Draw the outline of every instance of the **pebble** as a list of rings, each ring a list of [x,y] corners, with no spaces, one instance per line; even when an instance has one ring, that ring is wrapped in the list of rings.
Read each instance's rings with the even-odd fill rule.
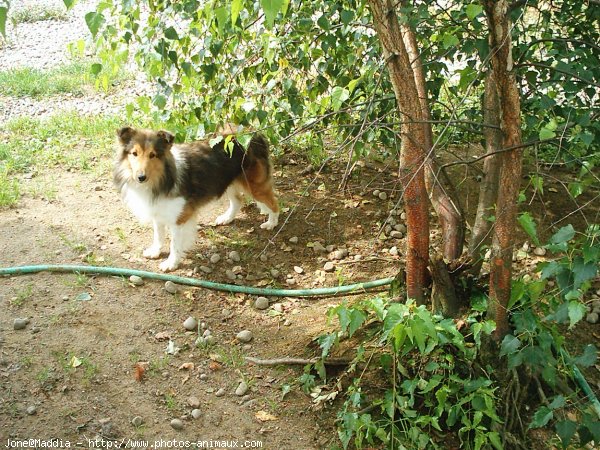
[[[211,330],[208,329],[204,330],[202,337],[206,338],[212,335],[212,334]]]
[[[258,297],[255,302],[254,305],[255,308],[260,310],[264,310],[268,308],[269,306],[269,300],[265,297]]]
[[[347,249],[340,249],[333,252],[332,253],[331,257],[335,260],[340,260],[346,258],[349,254],[349,253]]]
[[[199,269],[204,273],[208,274],[212,273],[212,269],[210,267],[206,266],[200,266]]]
[[[335,270],[335,266],[333,262],[329,261],[325,263],[323,270],[326,272],[332,272]]]
[[[545,256],[547,251],[545,248],[541,247],[536,247],[533,251],[533,253],[537,256]]]
[[[253,338],[252,332],[248,330],[241,330],[236,336],[237,340],[244,343],[250,342]]]
[[[198,408],[200,405],[200,401],[198,397],[192,396],[187,399],[187,401],[188,405],[193,408]]]
[[[271,269],[270,272],[271,277],[275,279],[279,278],[280,274],[280,271],[276,269]]]
[[[176,430],[182,430],[184,426],[183,427],[183,422],[179,419],[172,419],[170,423],[171,427]]]
[[[131,421],[132,425],[135,427],[140,427],[144,422],[141,416],[135,416]]]
[[[296,236],[294,236],[289,239],[289,242],[293,244],[297,244],[299,242],[299,238]]]
[[[394,256],[398,256],[399,252],[397,247],[395,246],[394,246],[390,248],[389,253],[390,255]]]
[[[144,280],[140,277],[136,275],[131,275],[129,278],[130,283],[134,285],[135,286],[140,286],[144,284]]]
[[[13,324],[14,330],[21,330],[26,328],[30,321],[26,318],[15,318]]]
[[[372,194],[373,194],[374,197],[379,197],[379,196],[381,192],[381,191],[377,189],[375,190],[374,190]]]
[[[406,212],[402,212],[400,215],[400,219],[402,220],[406,220],[407,217]]]
[[[221,259],[220,255],[218,254],[214,254],[210,256],[210,262],[214,264],[218,263]]]
[[[243,268],[242,267],[238,265],[239,266],[235,266],[232,268],[232,272],[237,275],[237,274],[241,274],[243,272]]]
[[[199,376],[200,379],[203,380],[207,379],[208,377],[209,376],[205,373],[201,373]]]
[[[179,291],[179,286],[171,281],[167,281],[165,284],[165,289],[168,293],[175,294]]]
[[[293,269],[297,274],[301,274],[305,271],[304,270],[302,267],[298,266],[294,266]]]
[[[223,388],[221,388],[216,391],[215,396],[220,397],[224,396],[226,394],[226,390]]]
[[[245,395],[248,391],[249,388],[246,382],[242,381],[240,383],[235,391],[235,393],[236,395],[241,397]]]
[[[280,313],[283,313],[284,309],[282,304],[280,303],[275,303],[272,307],[273,310]]]
[[[235,280],[237,278],[235,273],[234,273],[230,270],[226,270],[226,276],[231,280]]]
[[[406,225],[402,224],[397,224],[393,226],[394,230],[404,233],[406,233],[407,229]]]
[[[391,231],[390,236],[393,238],[400,239],[404,236],[402,232],[394,230],[395,231]]]
[[[318,242],[314,242],[312,247],[314,252],[319,253],[327,253],[327,249],[321,243],[317,241]]]
[[[197,329],[198,324],[197,320],[194,317],[190,316],[184,321],[183,325],[185,329],[189,331],[193,331]]]
[[[386,192],[380,192],[378,196],[380,200],[387,200],[388,197]]]
[[[34,405],[27,407],[26,412],[29,415],[35,415],[37,413],[37,409]]]
[[[263,262],[267,262],[268,260],[268,259],[267,255],[263,254],[260,255],[260,260]]]
[[[191,413],[191,416],[195,419],[197,419],[201,417],[201,413],[200,409],[193,409]]]
[[[239,262],[241,259],[239,253],[236,251],[230,251],[228,255],[229,259],[230,259],[235,262]]]
[[[594,312],[587,314],[586,321],[589,323],[594,324],[598,323],[599,315],[598,313]]]

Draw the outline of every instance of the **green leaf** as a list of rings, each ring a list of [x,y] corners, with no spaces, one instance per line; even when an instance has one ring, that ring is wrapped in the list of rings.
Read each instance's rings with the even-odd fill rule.
[[[596,276],[598,269],[598,265],[596,261],[585,263],[583,257],[577,257],[573,262],[572,271],[574,275],[574,279],[573,284],[574,289],[578,289],[585,282],[592,279]]]
[[[467,5],[466,9],[466,13],[469,20],[473,20],[476,17],[483,12],[483,8],[481,5],[472,3],[474,4],[471,4]]]
[[[160,94],[158,94],[154,97],[153,102],[153,104],[161,110],[165,108],[167,101],[166,97]]]
[[[340,14],[340,18],[343,24],[348,25],[354,18],[354,12],[350,10],[342,10]]]
[[[535,221],[533,217],[528,212],[524,212],[519,216],[518,221],[521,226],[524,230],[531,238],[536,245],[539,245],[539,240],[537,234],[537,229]]]
[[[85,15],[85,20],[88,27],[94,38],[95,38],[100,28],[105,24],[105,20],[102,14],[97,12],[90,12]]]
[[[584,316],[586,312],[586,307],[581,303],[577,301],[570,301],[568,306],[569,328],[570,329],[581,320]]]
[[[6,24],[8,9],[8,8],[3,6],[1,7],[0,8],[0,34],[2,34],[2,36],[6,36]]]
[[[342,332],[346,332],[347,329],[350,323],[350,315],[348,309],[343,305],[341,305],[336,308],[337,309],[337,313],[340,324],[340,328]]]
[[[597,350],[595,346],[589,343],[584,349],[583,353],[572,361],[579,366],[586,368],[591,366],[595,364],[597,359]]]
[[[234,0],[232,1],[231,10],[231,14],[232,24],[235,25],[237,21],[239,14],[241,11],[243,7],[243,0]]]
[[[357,309],[353,309],[350,314],[350,319],[348,332],[350,338],[355,333],[358,328],[363,324],[367,317],[365,313]]]
[[[274,22],[277,15],[282,9],[284,5],[284,0],[260,0],[261,7],[262,7],[265,14],[266,24],[267,28],[270,29],[273,27]]]
[[[223,141],[224,137],[221,135],[219,135],[209,140],[209,144],[211,148],[213,147],[222,141]]]
[[[338,111],[344,101],[348,99],[351,93],[347,89],[337,86],[333,88],[331,96],[331,104],[334,111]]]
[[[63,0],[64,5],[66,6],[67,10],[70,10],[76,2],[78,0]]]
[[[556,431],[561,441],[563,448],[567,448],[573,437],[577,429],[577,423],[569,420],[564,420],[556,423]]]
[[[565,243],[572,239],[575,235],[575,231],[572,225],[570,224],[564,227],[563,227],[556,233],[550,238],[550,244],[560,244]]]
[[[555,132],[547,128],[542,128],[539,133],[539,139],[542,141],[552,139],[556,136]]]
[[[553,410],[561,408],[565,406],[566,402],[564,396],[558,394],[548,406]]]
[[[460,41],[459,41],[458,37],[455,36],[447,33],[446,35],[445,33],[442,39],[443,47],[446,49],[457,46],[458,45]]]
[[[522,344],[520,340],[516,337],[512,335],[508,334],[504,338],[501,344],[501,350],[499,355],[500,357],[511,354],[515,352],[520,348]]]
[[[225,7],[215,8],[214,13],[217,19],[218,28],[221,33],[223,33],[226,25],[227,25],[229,18],[229,9]]]
[[[95,63],[91,65],[91,73],[95,76],[97,76],[102,70],[102,64],[98,63]]]
[[[529,426],[529,429],[536,428],[540,428],[545,426],[553,417],[553,410],[545,406],[541,406],[535,413],[533,417],[532,421]]]
[[[337,340],[337,333],[328,333],[330,334],[323,335],[318,338],[318,343],[322,350],[322,357],[324,358],[328,355],[330,350]]]
[[[174,40],[179,40],[179,37],[175,28],[171,26],[172,27],[168,27],[164,32],[164,34],[167,39]]]

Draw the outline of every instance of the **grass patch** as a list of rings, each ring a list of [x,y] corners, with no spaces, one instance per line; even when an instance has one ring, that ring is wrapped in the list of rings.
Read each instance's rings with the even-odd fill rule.
[[[20,196],[19,185],[17,180],[9,176],[9,172],[7,168],[3,167],[1,163],[2,160],[0,158],[0,208],[12,207],[16,204]]]
[[[91,72],[91,63],[86,60],[79,60],[47,70],[41,70],[33,68],[17,68],[0,72],[0,91],[9,96],[40,98],[52,96],[69,94],[77,96],[82,96],[96,89],[96,79]],[[125,72],[120,72],[109,78],[106,84],[108,90],[114,85],[126,78]]]
[[[64,21],[67,20],[67,12],[66,8],[54,5],[34,4],[30,4],[20,8],[16,8],[10,11],[10,19],[14,24],[25,23],[33,23],[41,21],[50,20]]]

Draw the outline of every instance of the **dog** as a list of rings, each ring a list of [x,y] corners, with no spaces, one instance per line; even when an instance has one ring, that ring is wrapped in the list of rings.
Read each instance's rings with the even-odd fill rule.
[[[124,127],[117,131],[118,145],[113,174],[114,183],[125,203],[142,223],[153,223],[153,243],[142,252],[145,258],[156,259],[160,257],[168,228],[171,236],[169,257],[158,265],[161,271],[168,272],[178,268],[186,253],[195,243],[197,226],[196,215],[199,208],[225,194],[229,200],[228,210],[216,218],[216,226],[231,223],[242,207],[243,193],[252,196],[263,214],[268,214],[268,219],[260,228],[271,230],[278,225],[279,209],[278,202],[273,189],[272,169],[269,157],[269,143],[263,135],[256,133],[252,137],[246,151],[233,135],[222,134],[222,140],[211,147],[208,141],[200,141],[184,144],[174,144],[174,135],[166,131],[154,131]]]

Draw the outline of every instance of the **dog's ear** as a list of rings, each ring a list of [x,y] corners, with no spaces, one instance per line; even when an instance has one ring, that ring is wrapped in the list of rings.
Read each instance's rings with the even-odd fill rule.
[[[169,145],[173,144],[175,136],[167,131],[162,130],[157,133],[158,138],[164,142],[165,144]]]
[[[123,127],[118,130],[117,131],[117,135],[119,139],[120,142],[125,145],[129,143],[133,137],[136,132],[136,130],[130,127]]]

